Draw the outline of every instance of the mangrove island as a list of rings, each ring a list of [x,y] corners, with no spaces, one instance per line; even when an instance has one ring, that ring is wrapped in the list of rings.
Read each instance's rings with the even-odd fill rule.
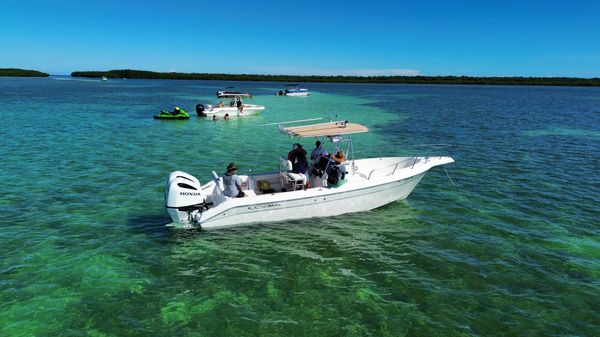
[[[246,81],[291,82],[318,82],[341,83],[370,83],[393,84],[452,84],[475,85],[529,85],[552,86],[600,86],[600,78],[547,77],[482,77],[460,76],[330,76],[310,75],[306,76],[292,75],[265,75],[243,74],[199,73],[159,72],[125,69],[121,70],[97,71],[80,71],[72,72],[71,76],[76,77],[105,78],[153,79],[200,80]]]
[[[0,68],[0,76],[9,77],[47,77],[50,75],[49,74],[33,70],[20,69],[14,68]]]

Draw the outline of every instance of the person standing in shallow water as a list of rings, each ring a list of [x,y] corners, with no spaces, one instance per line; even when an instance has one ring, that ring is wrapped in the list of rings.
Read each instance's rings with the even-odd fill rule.
[[[236,172],[238,167],[234,162],[230,162],[227,168],[227,171],[223,177],[224,191],[223,191],[226,196],[240,198],[246,196],[242,189],[242,184],[241,179],[237,176]]]

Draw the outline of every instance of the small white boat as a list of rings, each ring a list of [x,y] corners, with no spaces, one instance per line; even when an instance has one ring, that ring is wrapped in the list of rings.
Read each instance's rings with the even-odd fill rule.
[[[231,198],[224,195],[222,179],[213,171],[211,181],[202,185],[196,177],[181,171],[172,172],[168,179],[165,192],[165,203],[167,211],[173,221],[172,226],[187,228],[199,227],[206,230],[222,228],[251,223],[261,223],[317,217],[328,217],[347,213],[367,211],[407,197],[431,167],[455,162],[451,157],[439,157],[389,157],[341,160],[339,164],[329,159],[323,159],[311,169],[308,175],[289,172],[292,166],[288,159],[281,157],[279,171],[246,175],[238,175],[242,181],[243,191],[246,196],[241,198]],[[329,145],[333,147],[333,153],[341,152],[346,156],[353,156],[352,140],[350,134],[369,131],[365,126],[341,121],[293,127],[279,126],[281,132],[294,137],[316,137],[323,140],[323,146]]]
[[[223,93],[219,98],[229,98],[230,102],[226,104],[225,102],[221,101],[216,105],[206,104],[208,105],[198,104],[196,106],[196,111],[199,117],[204,117],[224,118],[227,117],[242,117],[256,115],[266,108],[260,105],[248,104],[243,102],[243,98],[251,98],[252,95],[245,93]]]
[[[217,91],[216,96],[219,98],[228,98],[237,95],[243,95],[252,96],[248,93],[243,93],[239,91],[235,90],[235,87],[227,87],[223,90]]]
[[[286,85],[286,89],[282,90],[281,90],[276,94],[279,96],[309,96],[310,94],[309,89],[299,88],[299,84],[289,84],[291,85]]]
[[[107,81],[107,78],[104,76],[102,76],[101,80],[103,81]]]

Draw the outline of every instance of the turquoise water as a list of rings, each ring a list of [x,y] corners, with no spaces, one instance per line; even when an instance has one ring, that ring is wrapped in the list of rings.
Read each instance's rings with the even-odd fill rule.
[[[157,121],[150,116],[176,104],[191,112],[196,103],[214,101],[214,91],[232,83],[207,81],[93,80],[0,78],[1,193],[0,198],[0,336],[469,336],[595,336],[600,327],[600,88],[589,88],[306,84],[313,93],[309,98],[275,97],[282,83],[233,83],[255,95],[252,103],[268,106],[259,117],[215,122],[194,117],[186,121]],[[457,163],[447,166],[454,187],[440,168],[430,172],[407,199],[373,211],[332,218],[258,225],[213,232],[171,229],[163,204],[164,183],[171,170],[188,171],[206,182],[211,170],[223,171],[229,161],[237,161],[242,171],[276,170],[278,156],[287,152],[295,140],[279,135],[274,127],[260,127],[272,121],[335,116],[368,125],[372,132],[354,137],[357,156],[436,154],[453,156]],[[451,144],[448,148],[432,151],[420,144]]]

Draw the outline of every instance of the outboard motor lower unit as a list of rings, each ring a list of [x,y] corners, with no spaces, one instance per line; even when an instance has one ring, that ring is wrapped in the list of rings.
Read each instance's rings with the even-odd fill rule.
[[[199,180],[191,175],[181,171],[175,171],[170,174],[165,191],[165,204],[168,212],[173,222],[180,223],[193,222],[192,217],[192,213],[201,212],[207,208],[201,186]]]

